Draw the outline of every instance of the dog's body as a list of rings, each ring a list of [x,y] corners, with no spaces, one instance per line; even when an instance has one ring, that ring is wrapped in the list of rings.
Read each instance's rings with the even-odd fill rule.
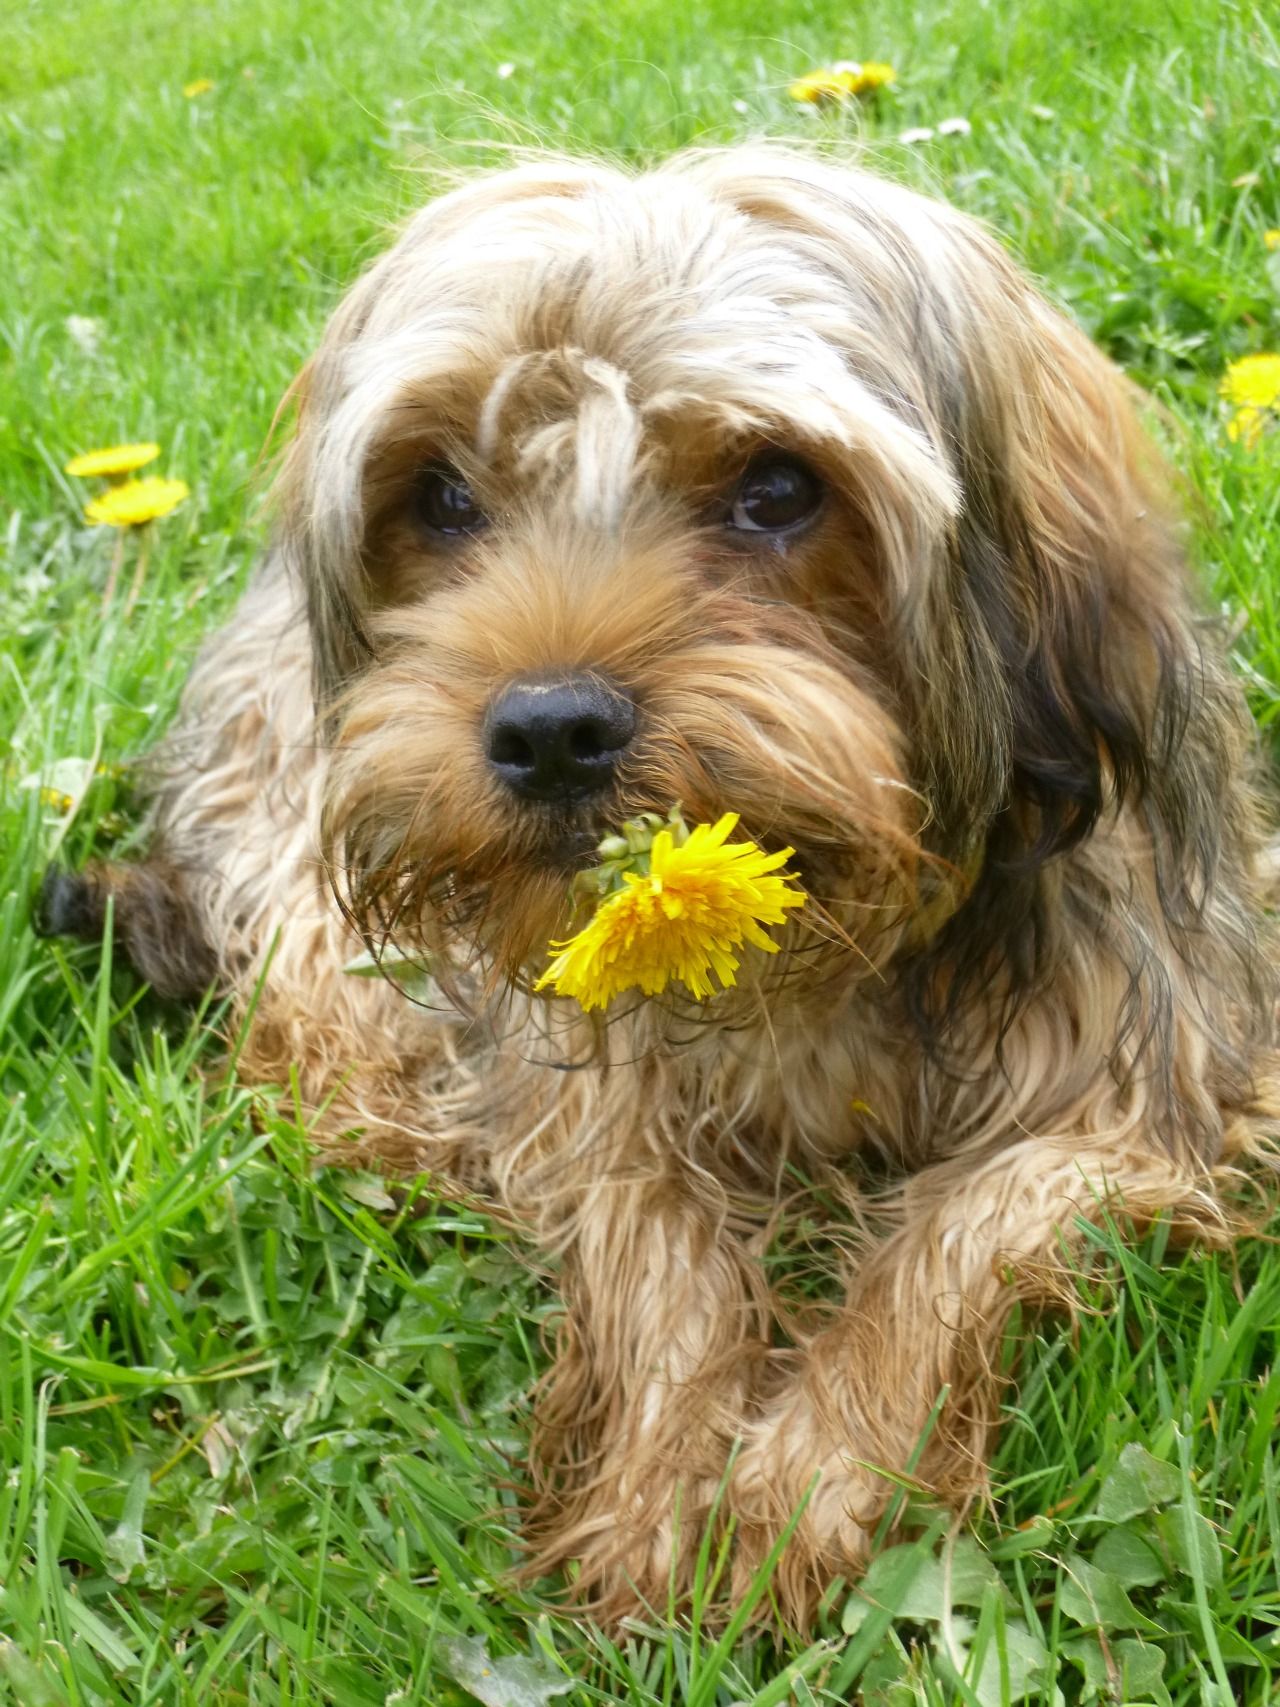
[[[299,1088],[327,1150],[484,1189],[558,1257],[566,1310],[554,1368],[537,1410],[531,1539],[539,1568],[579,1559],[574,1592],[609,1616],[683,1595],[718,1486],[744,1582],[819,1477],[776,1578],[784,1612],[803,1620],[830,1576],[858,1569],[892,1486],[944,1392],[914,1474],[955,1501],[978,1487],[999,1394],[996,1351],[1014,1301],[1052,1295],[1080,1218],[1170,1216],[1188,1234],[1225,1235],[1222,1179],[1264,1141],[1272,1038],[1246,714],[1194,616],[1175,530],[1121,380],[964,217],[869,176],[771,150],[695,155],[638,178],[599,165],[535,164],[464,187],[426,210],[347,298],[303,381],[279,540],[230,625],[201,656],[158,775],[152,862],[89,876],[79,907],[114,893],[117,925],[138,966],[164,991],[221,980],[244,1009],[261,985],[240,1072]],[[530,991],[592,842],[627,816],[678,802],[692,821],[733,809],[766,847],[788,843],[814,901],[722,997],[615,1002],[606,1026]],[[893,1178],[850,1243],[846,1301],[813,1330],[784,1316],[759,1259],[770,1217],[801,1175],[842,1192],[859,1221],[858,1156]],[[625,727],[571,760],[550,787],[498,747],[495,705],[568,682]],[[440,993],[422,1007],[389,983],[345,974],[364,934],[431,960]]]

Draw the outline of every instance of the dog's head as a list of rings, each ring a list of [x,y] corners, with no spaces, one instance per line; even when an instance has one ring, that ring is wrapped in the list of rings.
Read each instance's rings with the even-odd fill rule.
[[[790,934],[824,933],[853,972],[921,943],[911,914],[968,914],[978,961],[1009,928],[1020,878],[1074,843],[1175,744],[1191,653],[1177,561],[1120,378],[968,218],[877,177],[776,150],[690,154],[642,176],[583,162],[531,164],[468,184],[428,206],[346,298],[302,381],[299,432],[285,468],[285,544],[307,588],[319,695],[335,744],[327,829],[356,914],[375,933],[430,947],[464,942],[509,977],[541,965],[548,937],[565,924],[569,878],[620,819],[680,802],[690,820],[735,810],[758,841],[795,846],[797,868],[820,903]]]

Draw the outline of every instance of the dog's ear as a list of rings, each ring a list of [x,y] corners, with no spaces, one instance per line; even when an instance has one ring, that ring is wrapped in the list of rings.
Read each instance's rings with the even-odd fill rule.
[[[1158,454],[1138,421],[1136,391],[1085,337],[1047,306],[989,240],[973,233],[984,266],[968,270],[991,293],[973,318],[986,337],[968,344],[949,431],[965,497],[925,623],[935,656],[920,663],[929,685],[918,697],[917,741],[941,846],[982,872],[974,894],[939,947],[978,980],[998,960],[1016,986],[1033,983],[1053,950],[1042,876],[1107,814],[1126,804],[1149,837],[1163,911],[1172,928],[1193,924],[1208,896],[1224,845],[1246,831],[1232,820],[1245,719],[1211,647],[1204,649],[1175,511]]]
[[[348,526],[349,538],[337,537],[336,516],[322,515],[316,496],[317,437],[321,431],[322,413],[311,394],[312,361],[296,383],[297,425],[278,484],[281,525],[276,544],[289,574],[302,591],[311,641],[313,690],[318,716],[325,721],[345,688],[373,655],[366,627],[358,532]]]
[[[383,262],[378,263],[355,285],[331,319],[319,348],[295,377],[276,416],[292,406],[295,424],[275,488],[279,522],[275,547],[303,595],[312,644],[314,694],[318,713],[326,718],[344,689],[373,656],[367,629],[367,584],[360,553],[363,528],[361,477],[363,444],[347,455],[335,423],[348,388],[347,357],[363,329]]]
[[[935,591],[931,629],[951,636],[957,670],[950,687],[921,717],[934,725],[922,745],[939,759],[929,792],[944,827],[973,828],[973,812],[1006,816],[1008,853],[1040,863],[1080,842],[1106,810],[1126,800],[1149,802],[1171,838],[1182,838],[1194,807],[1187,790],[1203,790],[1207,778],[1184,763],[1183,742],[1205,738],[1219,713],[1201,652],[1181,541],[1157,455],[1138,423],[1130,386],[1090,342],[1045,305],[1001,257],[1004,290],[991,318],[986,349],[971,353],[951,438],[965,499]]]
[[[959,213],[870,175],[767,152],[697,158],[694,165],[743,211],[776,231],[817,235],[824,267],[838,267],[849,290],[847,365],[951,477],[959,499],[942,521],[936,501],[928,518],[919,473],[901,462],[866,497],[882,560],[880,581],[891,628],[881,667],[893,674],[939,851],[968,864],[998,823],[1007,859],[1041,864],[1082,840],[1110,805],[1146,797],[1168,816],[1173,835],[1191,803],[1177,797],[1202,782],[1178,757],[1190,725],[1212,721],[1179,535],[1158,458],[1138,423],[1130,386],[1098,350],[1049,305],[985,229]],[[865,444],[846,470],[854,493],[865,476]]]
[[[345,577],[330,561],[316,523],[313,471],[319,415],[314,392],[323,381],[318,372],[319,355],[313,355],[300,368],[276,407],[267,442],[271,442],[286,421],[292,423],[274,490],[278,522],[274,553],[301,592],[312,639],[313,689],[317,708],[330,706],[344,683],[357,669],[366,644],[362,614],[353,608]]]

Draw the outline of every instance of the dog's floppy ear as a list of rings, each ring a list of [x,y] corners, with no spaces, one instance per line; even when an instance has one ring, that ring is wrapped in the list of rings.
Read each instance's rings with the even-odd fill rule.
[[[1025,319],[995,323],[985,371],[971,373],[955,447],[965,497],[944,579],[949,618],[965,625],[971,668],[983,691],[969,699],[970,714],[987,725],[969,730],[972,743],[997,749],[1002,767],[1000,803],[1018,808],[1028,852],[1042,859],[1064,851],[1089,832],[1106,806],[1147,790],[1176,762],[1180,738],[1194,712],[1202,670],[1188,603],[1183,557],[1151,449],[1138,427],[1125,382],[1083,337],[1035,300],[1029,300]],[[964,813],[962,801],[938,801],[945,815]]]
[[[312,641],[312,684],[317,709],[331,707],[344,684],[368,655],[363,616],[353,603],[348,580],[326,557],[326,545],[316,525],[312,470],[318,416],[315,400],[318,356],[312,355],[295,375],[277,406],[268,438],[273,438],[284,420],[292,416],[292,429],[274,491],[279,518],[274,553],[302,594]]]
[[[291,577],[302,590],[311,638],[313,690],[318,714],[326,716],[347,684],[373,655],[367,635],[361,589],[358,531],[349,527],[343,531],[352,537],[338,538],[333,519],[320,516],[316,492],[317,438],[322,431],[323,412],[314,395],[317,358],[312,358],[293,384],[297,426],[284,463],[278,486],[281,526],[276,545]]]
[[[956,930],[978,932],[962,949],[976,976],[998,951],[1016,978],[1033,979],[1044,951],[1038,877],[1048,863],[1083,840],[1101,816],[1125,802],[1146,822],[1168,916],[1190,917],[1203,902],[1224,835],[1235,833],[1223,815],[1242,738],[1240,713],[1213,660],[1202,655],[1179,531],[1156,452],[1137,421],[1134,390],[1089,341],[1046,305],[988,238],[973,229],[975,309],[949,431],[965,495],[943,571],[934,582],[928,628],[948,660],[940,691],[920,695],[917,733],[941,840],[984,862],[978,892]]]
[[[319,348],[295,377],[280,408],[294,407],[295,431],[286,451],[276,489],[280,522],[276,548],[303,594],[312,643],[314,692],[318,713],[328,715],[344,688],[373,656],[367,629],[367,584],[361,557],[363,526],[362,483],[364,444],[341,413],[350,396],[349,355],[365,326],[388,257],[381,258],[352,288],[329,322]]]
[[[883,668],[893,672],[939,851],[966,864],[998,826],[1008,861],[1043,863],[1083,839],[1109,805],[1148,796],[1168,812],[1172,834],[1191,807],[1175,797],[1198,780],[1179,760],[1181,734],[1198,719],[1211,721],[1179,540],[1158,460],[1137,422],[1130,386],[1093,345],[1051,308],[983,227],[958,212],[866,173],[764,149],[747,156],[695,156],[693,167],[749,216],[801,246],[795,265],[822,280],[838,269],[847,284],[846,359],[851,370],[930,449],[937,467],[951,475],[960,500],[947,520],[880,534],[885,605],[893,629]],[[915,471],[901,467],[887,477],[906,512],[919,518],[925,507]]]

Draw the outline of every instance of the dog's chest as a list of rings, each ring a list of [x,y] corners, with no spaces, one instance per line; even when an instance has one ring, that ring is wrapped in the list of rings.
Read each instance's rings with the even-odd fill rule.
[[[749,1148],[767,1169],[782,1155],[832,1161],[867,1145],[900,1154],[908,1133],[914,1129],[919,1075],[913,1051],[867,1003],[845,1003],[827,1014],[774,1012],[764,1020],[739,1029],[709,1027],[686,1044],[668,1041],[660,1047],[661,1095],[681,1105],[680,1127],[694,1138],[705,1131],[731,1149]]]

